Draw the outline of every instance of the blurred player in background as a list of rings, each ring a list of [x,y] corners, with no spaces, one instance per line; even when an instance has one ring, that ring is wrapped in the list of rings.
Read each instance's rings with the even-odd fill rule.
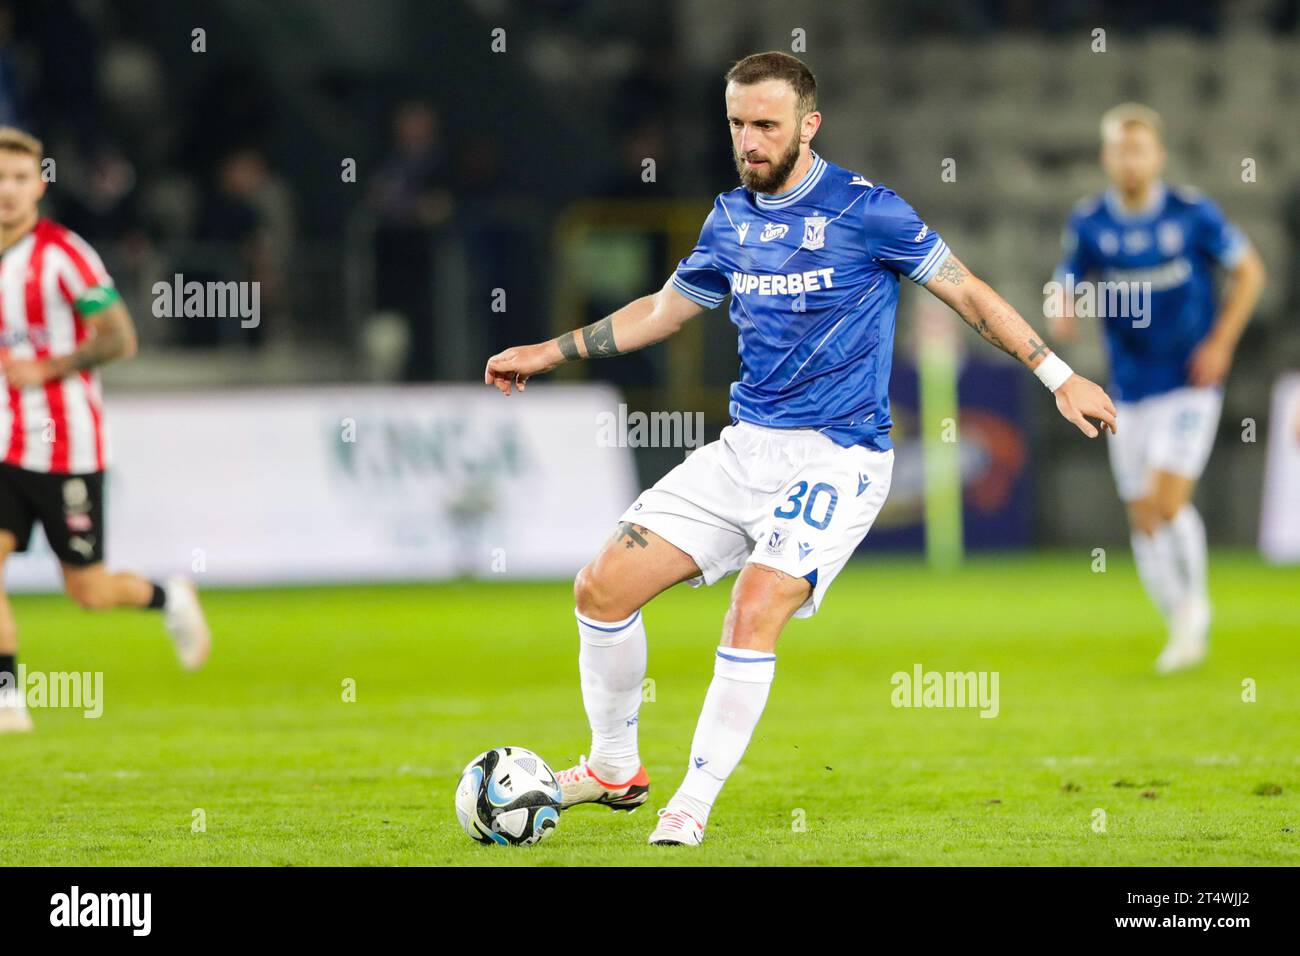
[[[6,393],[0,395],[0,575],[8,555],[26,550],[35,524],[38,520],[60,562],[67,593],[85,609],[134,607],[161,610],[182,664],[191,670],[202,665],[209,652],[210,636],[193,585],[178,576],[161,585],[129,572],[110,573],[104,566],[104,471],[107,461],[101,393],[96,368],[135,353],[134,325],[98,255],[84,240],[38,214],[38,203],[44,192],[41,143],[23,131],[0,127],[0,364]],[[24,689],[17,684],[17,631],[9,600],[0,586],[0,731],[31,730]]]
[[[1190,189],[1167,186],[1160,177],[1166,161],[1159,114],[1137,103],[1117,106],[1103,116],[1101,161],[1113,187],[1076,205],[1064,232],[1064,256],[1054,279],[1063,285],[1088,279],[1127,284],[1125,315],[1103,315],[1121,429],[1109,439],[1110,461],[1120,497],[1127,504],[1133,550],[1142,584],[1166,620],[1169,638],[1155,665],[1163,673],[1196,665],[1207,653],[1211,611],[1207,585],[1206,529],[1191,497],[1212,449],[1222,406],[1224,382],[1238,342],[1264,284],[1264,270],[1258,254],[1211,200]],[[1066,293],[1053,309],[1052,331],[1063,340],[1072,340],[1078,331],[1073,299]],[[1228,270],[1232,283],[1221,304],[1215,300],[1214,266]],[[1114,297],[1096,294],[1099,316]]]
[[[592,733],[591,759],[559,773],[564,808],[590,802],[630,811],[647,800],[650,779],[638,755],[637,724],[647,653],[641,606],[676,583],[710,584],[738,571],[683,784],[661,811],[651,844],[699,845],[714,800],[750,742],[774,679],[777,639],[790,618],[815,615],[831,583],[870,528],[888,493],[893,461],[888,391],[900,278],[907,277],[950,306],[985,339],[1027,365],[1053,391],[1061,414],[1092,438],[1100,434],[1089,418],[1114,428],[1114,407],[1100,387],[1070,371],[1005,300],[965,268],[943,241],[894,191],[820,158],[810,145],[820,125],[814,76],[800,60],[782,52],[741,59],[727,75],[726,109],[741,186],[717,197],[695,248],[658,292],[638,299],[598,322],[544,343],[509,349],[489,359],[484,378],[504,393],[565,361],[620,355],[659,342],[730,296],[730,317],[739,329],[741,377],[731,388],[731,424],[718,440],[693,453],[627,509],[614,536],[575,580],[581,687]]]

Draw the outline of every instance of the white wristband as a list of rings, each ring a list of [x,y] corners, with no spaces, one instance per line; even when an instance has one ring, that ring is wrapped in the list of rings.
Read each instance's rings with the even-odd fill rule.
[[[1051,354],[1032,371],[1038,378],[1050,391],[1054,392],[1074,374],[1071,367],[1055,354]]]

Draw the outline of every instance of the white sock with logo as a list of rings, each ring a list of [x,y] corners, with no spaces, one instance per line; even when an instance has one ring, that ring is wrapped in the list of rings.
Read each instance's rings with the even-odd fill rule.
[[[687,773],[682,784],[668,805],[670,809],[685,809],[703,825],[726,780],[741,760],[764,709],[774,677],[776,656],[773,652],[719,646],[715,659],[714,677],[709,687],[693,739]]]
[[[1196,508],[1190,502],[1181,508],[1166,526],[1171,543],[1171,548],[1181,568],[1184,597],[1208,599],[1207,574],[1207,543],[1204,523]]]
[[[580,638],[579,669],[584,705],[592,732],[592,743],[588,763],[597,777],[608,783],[621,783],[635,776],[641,765],[638,748],[637,722],[647,658],[646,634],[640,609],[623,621],[601,622],[586,618],[575,610]]]
[[[1134,530],[1130,538],[1139,576],[1148,594],[1167,622],[1181,597],[1184,587],[1174,550],[1171,532],[1168,525],[1161,525],[1153,535]]]

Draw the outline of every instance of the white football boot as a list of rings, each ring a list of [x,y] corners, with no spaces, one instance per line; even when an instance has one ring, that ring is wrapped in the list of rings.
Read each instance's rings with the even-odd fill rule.
[[[1208,636],[1211,617],[1211,606],[1204,597],[1197,597],[1181,602],[1172,615],[1169,640],[1155,663],[1157,673],[1164,674],[1193,667],[1201,663],[1208,653]]]
[[[594,803],[606,805],[615,810],[633,811],[647,800],[649,791],[649,779],[647,770],[643,765],[630,780],[620,784],[612,784],[597,777],[587,763],[586,756],[582,755],[577,765],[556,773],[556,779],[561,788],[561,809],[566,809],[581,803]]]
[[[697,846],[702,843],[705,827],[686,811],[663,808],[658,811],[659,823],[647,841],[653,845],[678,845]]]
[[[25,703],[24,696],[17,687],[8,687],[0,691],[0,733],[21,732],[29,732],[33,730],[33,724]]]
[[[166,582],[165,625],[174,642],[177,654],[182,666],[189,670],[198,670],[209,657],[211,643],[210,633],[195,588],[191,582],[180,576],[174,576]]]

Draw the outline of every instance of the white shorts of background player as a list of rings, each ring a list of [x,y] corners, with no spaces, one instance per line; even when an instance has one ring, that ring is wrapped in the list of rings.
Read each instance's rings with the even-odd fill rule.
[[[1194,480],[1201,476],[1211,452],[1222,409],[1223,391],[1216,387],[1184,387],[1133,402],[1117,402],[1117,434],[1109,435],[1108,445],[1111,468],[1121,499],[1128,502],[1143,498],[1152,492],[1149,483],[1152,472],[1161,471]]]

